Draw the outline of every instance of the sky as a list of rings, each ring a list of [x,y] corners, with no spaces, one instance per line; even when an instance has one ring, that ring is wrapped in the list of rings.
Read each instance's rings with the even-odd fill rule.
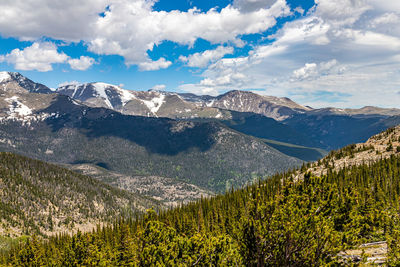
[[[369,105],[400,108],[400,1],[390,0],[177,0],[68,0],[0,0],[0,70],[19,72],[31,79],[53,88],[70,83],[99,82],[111,83],[130,90],[145,90],[152,89],[201,94],[217,95],[230,90],[242,90],[253,91],[259,94],[287,97],[301,104],[318,108],[330,106],[356,108]]]

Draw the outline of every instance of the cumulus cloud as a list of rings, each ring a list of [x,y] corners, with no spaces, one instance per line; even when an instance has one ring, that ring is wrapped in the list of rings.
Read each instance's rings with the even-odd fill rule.
[[[31,46],[27,47],[22,50],[18,49],[15,49],[10,52],[2,57],[2,61],[9,63],[14,65],[15,69],[20,70],[35,70],[43,72],[52,71],[52,64],[59,63],[64,63],[68,59],[67,55],[63,53],[59,53],[55,44],[48,42],[34,42]]]
[[[75,80],[72,81],[66,81],[62,83],[58,84],[58,87],[62,87],[68,85],[79,85],[83,84]]]
[[[215,44],[230,42],[239,45],[244,44],[238,37],[239,35],[257,33],[262,32],[276,24],[276,17],[287,15],[290,11],[284,0],[278,0],[270,9],[261,9],[248,13],[242,13],[239,9],[229,5],[219,11],[212,9],[206,12],[201,12],[195,8],[184,12],[175,10],[170,12],[152,10],[152,2],[136,1],[122,1],[110,5],[109,11],[105,12],[105,16],[99,19],[96,24],[96,37],[89,41],[89,50],[99,54],[117,54],[124,57],[128,65],[135,64],[143,64],[148,65],[148,58],[147,51],[152,50],[155,45],[167,40],[184,45],[193,45],[197,39],[201,38]]]
[[[318,0],[316,6],[308,12],[306,17],[286,23],[274,36],[270,36],[273,44],[257,46],[245,57],[230,59],[223,58],[208,67],[202,74],[202,78],[197,84],[185,84],[180,86],[181,90],[196,92],[212,91],[215,95],[229,89],[248,89],[261,88],[265,89],[264,94],[282,96],[290,96],[301,103],[319,107],[332,104],[331,96],[335,96],[335,105],[341,107],[350,107],[368,105],[377,105],[395,107],[400,103],[400,97],[397,93],[400,80],[400,23],[397,19],[400,14],[400,5],[392,1],[358,0],[342,0],[338,1]],[[228,78],[235,74],[240,74],[236,80]],[[321,98],[321,90],[325,91]]]
[[[69,63],[71,69],[78,70],[84,70],[88,69],[91,65],[95,63],[95,61],[92,57],[82,56],[77,59],[73,59],[64,53],[58,51],[58,47],[54,43],[50,42],[34,42],[32,45],[23,49],[14,49],[9,53],[5,55],[0,55],[0,62],[6,62],[13,65],[15,69],[20,70],[36,70],[42,72],[47,72],[53,70],[53,64]]]
[[[210,63],[214,62],[223,57],[227,54],[232,54],[234,50],[233,47],[229,47],[219,46],[216,49],[212,50],[207,50],[203,52],[190,55],[188,57],[182,56],[179,59],[187,64],[187,66],[192,67],[198,67],[203,68],[210,64]]]
[[[164,84],[159,84],[155,85],[150,89],[155,90],[165,90],[166,89],[166,85]]]
[[[344,66],[340,66],[335,58],[331,60],[326,62],[314,63],[307,63],[302,67],[293,71],[292,80],[307,80],[305,79],[311,80],[316,79],[323,75],[338,74],[342,73],[345,71],[346,67]]]
[[[139,67],[140,70],[145,71],[151,71],[168,68],[172,63],[171,61],[167,61],[165,58],[161,58],[156,61],[152,61],[148,60],[145,62],[138,63]]]
[[[336,1],[328,0],[315,0],[316,6],[315,15],[323,19],[328,22],[331,26],[336,27],[344,26],[353,24],[368,10],[372,9],[372,6],[365,0],[334,0]]]
[[[212,9],[201,13],[196,7],[186,12],[174,10],[169,12],[152,10],[155,1],[137,0],[91,0],[82,2],[77,0],[68,1],[56,0],[17,0],[0,3],[0,10],[5,10],[0,19],[0,31],[2,35],[26,39],[35,39],[44,36],[67,41],[77,41],[82,40],[88,44],[90,51],[98,54],[123,56],[127,65],[139,65],[140,70],[153,70],[170,66],[167,60],[161,59],[154,63],[150,62],[147,52],[160,43],[167,40],[184,45],[193,45],[197,39],[201,38],[215,44],[231,43],[239,46],[244,44],[238,36],[245,34],[260,33],[275,25],[277,17],[290,15],[290,9],[284,0],[268,1],[269,3],[261,8],[247,12],[241,10],[242,5],[228,5],[219,11]]]
[[[246,12],[253,11],[263,8],[268,8],[274,4],[275,0],[234,0],[233,2],[233,6],[238,8],[241,10]]]
[[[87,0],[83,1],[77,0],[14,0],[12,1],[0,1],[0,8],[1,12],[0,21],[0,34],[6,37],[15,37],[26,40],[36,40],[45,36],[60,40],[71,41],[80,41],[93,35],[93,27],[98,19],[99,13],[103,12],[110,1],[108,0]]]
[[[69,59],[68,62],[69,66],[70,64],[71,69],[84,71],[91,67],[95,62],[96,61],[92,58],[87,56],[82,56],[78,59]]]

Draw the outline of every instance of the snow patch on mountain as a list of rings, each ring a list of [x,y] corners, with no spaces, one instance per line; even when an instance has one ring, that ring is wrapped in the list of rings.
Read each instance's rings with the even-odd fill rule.
[[[104,99],[107,106],[112,109],[113,107],[110,101],[106,92],[106,88],[110,87],[110,85],[109,84],[97,82],[98,83],[93,83],[93,88],[94,86],[95,91],[98,95],[99,96]]]
[[[9,112],[6,112],[11,116],[15,116],[17,115],[22,116],[26,116],[32,114],[32,110],[30,108],[19,101],[17,96],[14,96],[10,98],[5,98],[5,102],[6,100],[9,104],[10,102],[9,108]]]
[[[11,77],[9,73],[7,72],[0,72],[0,82],[9,81],[7,80],[11,79]]]
[[[120,94],[120,98],[122,103],[122,106],[124,106],[130,101],[136,98],[134,94],[128,90],[123,89],[118,87],[116,87],[116,88]]]
[[[148,107],[151,112],[155,114],[160,108],[165,101],[165,95],[163,94],[161,94],[157,97],[155,97],[150,100],[142,100],[144,99],[140,100]]]

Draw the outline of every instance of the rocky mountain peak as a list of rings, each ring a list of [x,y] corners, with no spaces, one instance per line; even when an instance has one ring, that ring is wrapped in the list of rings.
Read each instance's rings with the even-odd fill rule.
[[[22,89],[32,93],[50,94],[55,92],[43,84],[42,84],[34,82],[19,73],[15,72],[8,72],[2,71],[4,72],[0,72],[0,84],[2,89],[7,91],[14,90]]]

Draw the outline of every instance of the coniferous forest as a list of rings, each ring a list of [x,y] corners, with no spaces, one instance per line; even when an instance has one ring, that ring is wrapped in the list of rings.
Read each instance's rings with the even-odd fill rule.
[[[276,175],[272,178],[247,187],[208,199],[203,199],[193,203],[157,213],[151,209],[143,216],[117,219],[112,225],[97,227],[93,232],[60,235],[44,240],[34,236],[14,246],[8,252],[1,255],[1,263],[7,266],[300,266],[345,265],[350,263],[337,256],[339,252],[366,242],[388,240],[388,265],[395,266],[400,264],[400,213],[399,209],[400,189],[400,157],[392,156],[374,163],[344,168],[338,171],[330,170],[322,177],[316,177],[308,173],[304,175],[304,179],[296,181],[293,177],[295,172]]]

